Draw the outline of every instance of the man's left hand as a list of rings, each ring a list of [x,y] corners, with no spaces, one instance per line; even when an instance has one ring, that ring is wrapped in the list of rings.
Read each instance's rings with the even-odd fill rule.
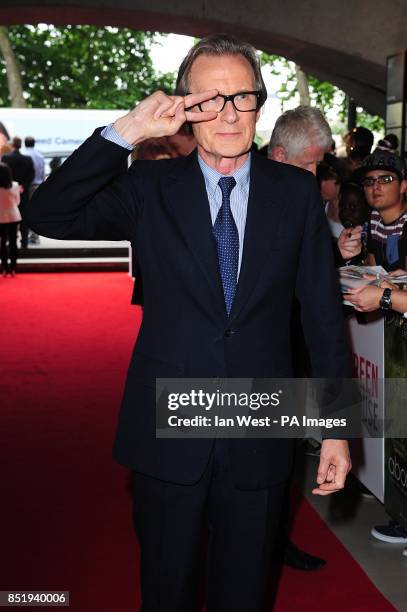
[[[320,457],[320,461],[317,474],[317,482],[318,486],[312,490],[312,494],[325,496],[338,491],[344,488],[346,477],[352,467],[349,450],[349,446],[347,440],[341,440],[327,439],[322,442]]]

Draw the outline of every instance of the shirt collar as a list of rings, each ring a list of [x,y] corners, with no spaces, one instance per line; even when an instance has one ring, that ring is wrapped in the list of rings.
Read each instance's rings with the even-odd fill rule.
[[[218,184],[220,178],[225,176],[208,165],[198,154],[198,161],[204,177],[207,192],[209,197],[214,197]],[[251,154],[250,152],[244,164],[231,175],[235,178],[236,184],[239,190],[248,191],[250,178]]]

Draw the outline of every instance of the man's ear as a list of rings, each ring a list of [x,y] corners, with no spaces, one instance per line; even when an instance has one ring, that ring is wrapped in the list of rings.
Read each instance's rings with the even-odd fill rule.
[[[273,148],[270,155],[269,156],[272,160],[284,163],[288,160],[287,159],[285,148],[282,146],[278,145]]]
[[[407,192],[407,180],[405,179],[401,181],[400,186],[400,192],[404,194]]]

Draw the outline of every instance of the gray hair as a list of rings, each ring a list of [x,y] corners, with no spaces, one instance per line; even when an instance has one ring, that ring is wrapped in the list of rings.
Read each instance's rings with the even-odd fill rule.
[[[224,34],[215,34],[202,39],[191,48],[181,64],[178,74],[176,85],[175,94],[185,96],[189,91],[189,78],[191,69],[194,62],[200,55],[215,56],[226,56],[241,55],[248,61],[254,73],[255,89],[261,92],[259,106],[263,105],[267,98],[267,90],[261,72],[260,64],[254,48],[248,43],[242,41],[232,36]]]
[[[301,105],[294,109],[284,112],[277,120],[273,130],[268,148],[268,153],[271,157],[272,152],[275,147],[280,146],[285,149],[287,159],[291,159],[296,156],[307,147],[315,145],[327,150],[330,149],[332,142],[332,134],[329,125],[320,110],[314,107]]]

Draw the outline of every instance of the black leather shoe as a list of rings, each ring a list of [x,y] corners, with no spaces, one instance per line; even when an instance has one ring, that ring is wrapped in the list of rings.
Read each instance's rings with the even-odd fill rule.
[[[305,571],[315,571],[321,569],[326,565],[326,561],[321,558],[311,555],[300,549],[290,541],[288,541],[285,548],[283,560],[285,564],[295,569]]]

